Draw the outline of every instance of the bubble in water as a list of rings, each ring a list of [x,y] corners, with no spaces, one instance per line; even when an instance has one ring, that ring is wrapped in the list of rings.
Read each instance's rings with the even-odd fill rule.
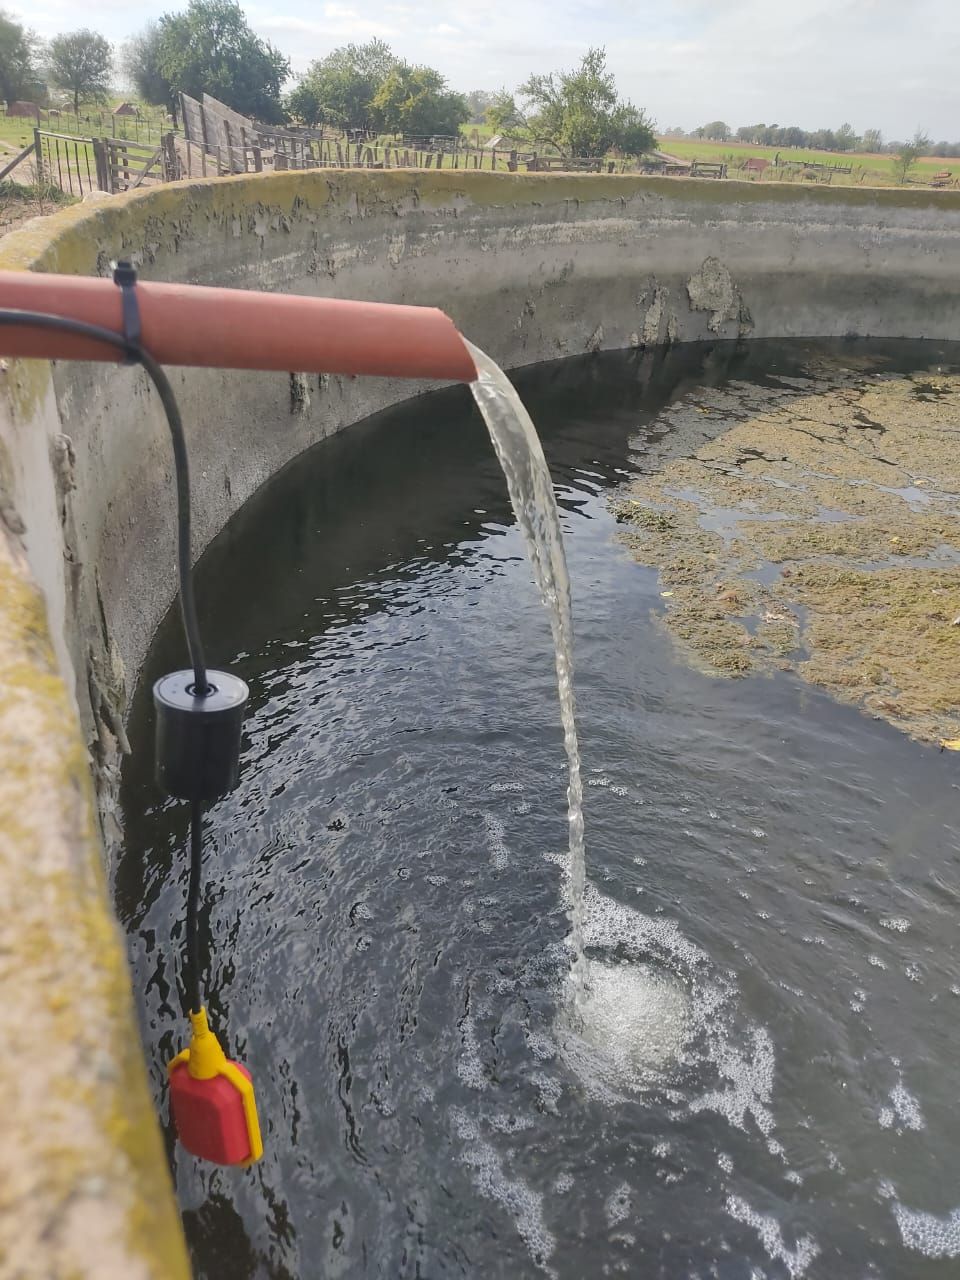
[[[711,1091],[692,1101],[690,1107],[693,1112],[712,1110],[724,1116],[732,1126],[745,1131],[747,1127],[747,1117],[752,1116],[758,1128],[769,1139],[774,1127],[774,1118],[769,1108],[772,1095],[775,1059],[773,1044],[768,1032],[759,1026],[752,1032],[752,1051],[740,1049],[728,1042],[717,1046],[717,1065],[728,1087]]]
[[[661,1069],[675,1059],[682,1047],[686,1033],[689,1000],[683,985],[671,974],[644,964],[614,964],[592,961],[587,966],[585,996],[580,1009],[581,1031],[584,1041],[606,1057],[624,1082],[639,1083],[645,1071]]]
[[[556,1240],[546,1226],[543,1214],[543,1198],[520,1178],[510,1177],[504,1169],[502,1160],[496,1151],[482,1136],[478,1123],[462,1109],[453,1107],[451,1114],[458,1136],[465,1145],[461,1158],[470,1170],[474,1184],[480,1194],[500,1204],[513,1217],[518,1232],[537,1266],[548,1271],[546,1263],[555,1248]]]
[[[492,1128],[499,1132],[510,1134],[530,1129],[534,1126],[534,1119],[530,1115],[514,1113],[497,1113],[489,1116],[489,1123]]]
[[[889,1097],[891,1105],[880,1110],[879,1121],[882,1128],[893,1128],[895,1121],[900,1121],[899,1128],[918,1131],[925,1128],[925,1121],[918,1101],[906,1088],[901,1079],[891,1091]]]
[[[955,1209],[943,1218],[924,1211],[910,1209],[896,1199],[894,1187],[888,1182],[880,1185],[880,1194],[885,1198],[893,1200],[892,1209],[905,1247],[916,1251],[931,1259],[944,1258],[954,1258],[960,1256],[960,1208]]]
[[[791,1280],[798,1280],[805,1275],[810,1265],[820,1253],[820,1249],[814,1238],[808,1235],[799,1238],[794,1249],[789,1248],[785,1243],[780,1225],[774,1216],[759,1213],[740,1197],[730,1196],[727,1201],[726,1211],[735,1220],[756,1230],[766,1252],[772,1260],[782,1262]]]
[[[490,861],[494,870],[503,870],[507,867],[509,859],[505,836],[504,824],[493,813],[485,812],[482,814],[490,853]]]
[[[911,923],[907,918],[884,917],[879,920],[880,926],[891,931],[898,932],[905,932],[911,927]]]
[[[608,1226],[612,1228],[625,1220],[629,1215],[632,1203],[632,1193],[629,1185],[625,1181],[608,1197],[604,1205],[604,1210]]]
[[[463,1019],[461,1027],[462,1051],[457,1063],[457,1071],[460,1078],[468,1087],[478,1090],[486,1089],[487,1081],[477,1039],[475,1025],[472,1017],[468,1016]]]

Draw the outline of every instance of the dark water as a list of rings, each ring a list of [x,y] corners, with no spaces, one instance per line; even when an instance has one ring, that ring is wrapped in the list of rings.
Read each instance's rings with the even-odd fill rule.
[[[591,955],[610,980],[588,1045],[558,1026],[557,1002],[568,958],[561,850],[566,847],[565,772],[549,635],[486,433],[465,391],[443,392],[364,424],[315,448],[253,499],[202,559],[198,582],[209,656],[251,683],[241,787],[211,812],[202,946],[211,1021],[255,1075],[267,1155],[250,1173],[207,1169],[170,1147],[198,1277],[719,1277],[723,1280],[950,1277],[960,1275],[960,999],[957,757],[927,749],[786,677],[712,681],[683,666],[655,622],[657,579],[619,548],[606,494],[635,468],[696,446],[708,426],[691,413],[691,439],[656,422],[660,409],[706,384],[802,367],[810,351],[757,344],[749,358],[727,347],[676,349],[666,357],[602,356],[524,371],[516,379],[541,432],[562,503],[573,592],[580,725],[585,777]],[[182,1043],[184,1024],[176,976],[186,875],[184,807],[161,801],[152,785],[148,679],[184,661],[173,618],[161,629],[131,721],[135,757],[125,774],[126,851],[115,873],[153,1082],[165,1115],[165,1062]],[[956,351],[889,349],[890,362],[923,369]]]

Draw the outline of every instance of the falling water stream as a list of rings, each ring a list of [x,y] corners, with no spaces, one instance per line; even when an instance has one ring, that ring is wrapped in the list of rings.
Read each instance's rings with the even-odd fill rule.
[[[573,642],[570,585],[555,494],[541,442],[526,407],[502,369],[474,345],[467,343],[480,377],[470,386],[504,473],[512,505],[544,606],[548,609],[553,640],[564,745],[568,763],[569,885],[571,920],[571,1010],[575,1020],[580,1016],[584,1000],[587,968],[584,953],[584,896],[586,880],[581,764],[576,724],[573,673]]]

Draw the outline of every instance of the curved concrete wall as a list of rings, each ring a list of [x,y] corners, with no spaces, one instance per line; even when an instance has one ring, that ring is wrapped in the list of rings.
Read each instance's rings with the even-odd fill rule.
[[[157,622],[174,594],[174,532],[170,451],[164,421],[141,373],[123,368],[18,362],[0,371],[0,732],[0,927],[14,945],[0,954],[0,987],[11,1043],[44,1046],[25,1073],[13,1056],[0,1061],[0,1087],[9,1119],[6,1157],[20,1150],[12,1196],[0,1195],[0,1263],[47,1256],[54,1275],[57,1248],[68,1251],[77,1275],[176,1276],[186,1267],[136,1042],[119,941],[105,894],[89,774],[100,796],[101,835],[108,846],[119,837],[112,807],[126,698]],[[615,177],[323,171],[170,186],[67,211],[4,240],[0,267],[104,274],[112,257],[132,256],[147,278],[440,305],[467,335],[507,367],[588,351],[704,338],[861,335],[960,338],[960,199],[952,193],[813,188]],[[173,371],[191,443],[198,552],[261,483],[310,444],[418,389],[386,380]]]

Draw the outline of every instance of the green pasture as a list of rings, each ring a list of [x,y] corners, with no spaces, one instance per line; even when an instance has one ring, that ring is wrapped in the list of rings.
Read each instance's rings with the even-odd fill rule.
[[[779,154],[782,161],[810,162],[819,164],[853,166],[852,180],[881,179],[893,183],[896,157],[888,154],[850,153],[827,152],[808,149],[780,148],[730,142],[714,142],[690,139],[663,138],[658,140],[658,145],[662,151],[687,161],[699,160],[709,162],[725,161],[732,166],[749,158],[764,158],[771,161]],[[956,174],[960,173],[960,161],[933,157],[925,157],[918,160],[910,174],[915,177],[928,178],[942,170],[951,170]],[[846,175],[838,175],[838,180],[851,181]]]

